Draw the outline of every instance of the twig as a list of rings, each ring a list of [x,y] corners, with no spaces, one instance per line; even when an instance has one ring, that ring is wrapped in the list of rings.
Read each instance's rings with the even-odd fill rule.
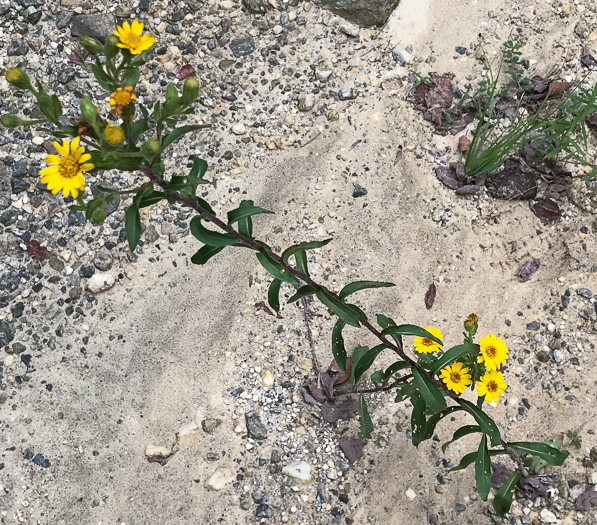
[[[374,393],[388,391],[396,387],[402,383],[413,377],[412,373],[399,378],[394,382],[390,385],[384,387],[380,387],[369,389],[343,390],[334,390],[334,394],[342,395],[353,394]]]
[[[301,303],[303,307],[303,314],[307,335],[307,337],[311,351],[312,363],[315,374],[319,375],[320,371],[320,367],[318,362],[316,353],[315,349],[315,345],[310,327],[309,320],[309,316],[308,305],[305,297],[301,297]]]

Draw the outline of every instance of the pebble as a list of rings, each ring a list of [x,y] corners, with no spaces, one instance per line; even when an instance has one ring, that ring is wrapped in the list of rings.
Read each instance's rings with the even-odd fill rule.
[[[315,95],[308,93],[303,93],[298,96],[298,107],[299,111],[303,112],[307,112],[312,110],[315,104]]]
[[[353,23],[349,22],[344,22],[340,27],[340,31],[350,36],[354,37],[358,37],[359,35],[360,30],[359,26]]]
[[[408,488],[405,492],[406,497],[411,501],[415,499],[417,495],[415,491],[411,488]]]
[[[96,273],[87,281],[87,289],[93,293],[96,294],[100,293],[109,289],[115,284],[115,280],[113,275],[106,273]]]
[[[209,433],[211,434],[217,427],[221,425],[222,421],[223,420],[212,418],[208,419],[205,419],[201,421],[201,427],[203,428],[204,432]]]
[[[265,371],[261,379],[261,381],[264,387],[272,387],[274,383],[274,378],[273,374],[269,371]]]
[[[555,514],[551,511],[547,509],[544,509],[540,512],[539,517],[543,523],[556,523],[559,521]]]
[[[312,477],[311,470],[311,466],[307,463],[303,461],[297,461],[283,467],[282,473],[290,477],[304,481],[311,481]]]
[[[171,455],[171,449],[163,446],[147,445],[146,449],[145,454],[148,458],[157,457],[165,458]]]
[[[246,424],[249,437],[253,439],[260,440],[266,440],[268,432],[265,426],[262,422],[259,415],[256,411],[251,411],[245,414]]]
[[[234,476],[232,471],[228,467],[222,466],[218,466],[211,476],[210,476],[205,485],[207,489],[219,491],[234,480]]]

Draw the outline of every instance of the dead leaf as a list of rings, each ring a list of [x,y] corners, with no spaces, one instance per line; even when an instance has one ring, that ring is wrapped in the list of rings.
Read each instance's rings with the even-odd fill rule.
[[[453,121],[450,130],[449,130],[452,135],[454,135],[460,132],[470,124],[474,119],[476,114],[476,110],[468,110],[463,113],[460,117]]]
[[[562,213],[556,201],[552,199],[540,198],[530,202],[530,207],[534,214],[540,218],[544,220],[550,221],[557,220],[561,217]]]
[[[350,398],[340,402],[335,402],[327,400],[321,405],[321,410],[324,421],[331,423],[335,423],[341,419],[345,420],[350,418],[357,408],[357,403],[355,399]]]
[[[359,460],[363,454],[363,449],[365,441],[360,439],[352,438],[353,439],[341,440],[339,442],[339,446],[349,462],[352,464]]]
[[[47,248],[40,245],[39,241],[34,240],[30,240],[27,244],[27,252],[33,257],[41,261],[47,253]]]
[[[516,274],[519,278],[519,282],[526,282],[530,279],[531,275],[537,271],[540,266],[540,259],[535,258],[527,262],[526,261]]]
[[[455,173],[448,167],[442,166],[438,166],[435,171],[436,177],[446,186],[451,189],[456,190],[462,186],[461,182],[455,178]]]
[[[497,489],[503,485],[513,471],[501,463],[497,462],[491,462],[492,471],[491,478],[491,488]]]
[[[188,64],[186,64],[180,68],[179,75],[179,79],[182,80],[192,76],[195,76],[195,69],[192,65]]]
[[[352,368],[352,357],[348,357],[346,362],[345,371],[341,370],[334,359],[330,364],[327,370],[338,371],[338,376],[334,384],[339,385],[345,382],[351,376]]]
[[[590,68],[595,67],[597,66],[597,61],[590,53],[588,48],[584,47],[582,51],[582,54],[580,60],[582,64],[586,67]]]
[[[310,388],[307,386],[303,386],[300,390],[303,397],[304,401],[310,404],[317,405],[319,405],[320,401],[312,394]],[[322,400],[325,400],[325,396],[322,395]]]
[[[319,379],[320,385],[323,392],[327,399],[332,400],[334,399],[334,385],[339,375],[339,372],[335,370],[328,370],[320,374]]]
[[[576,510],[586,512],[593,506],[597,506],[597,491],[590,489],[583,493],[578,496],[575,503]]]
[[[256,303],[255,306],[256,311],[262,310],[263,311],[270,315],[275,316],[275,315],[270,308],[266,305],[264,301],[263,301]]]
[[[459,138],[458,145],[458,149],[460,152],[464,152],[469,150],[472,142],[464,135]]]
[[[551,500],[551,496],[547,489],[554,487],[560,481],[561,477],[558,475],[541,475],[538,476],[520,479],[517,485],[518,492],[524,495],[524,497],[533,501],[539,497]]]
[[[560,95],[567,90],[573,86],[574,86],[574,82],[563,82],[558,81],[551,83],[550,88],[550,95],[549,93],[550,98],[556,97]]]
[[[587,123],[592,126],[592,127],[597,128],[597,112],[595,112],[591,114],[586,118]]]
[[[435,300],[436,294],[436,287],[434,283],[432,283],[429,287],[429,288],[425,295],[425,305],[427,309],[431,309],[433,306]]]

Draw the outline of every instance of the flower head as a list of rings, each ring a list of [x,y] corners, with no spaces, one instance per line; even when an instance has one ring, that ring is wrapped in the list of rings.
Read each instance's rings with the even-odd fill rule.
[[[493,370],[484,374],[476,383],[478,396],[485,396],[485,401],[488,403],[495,401],[497,402],[499,398],[504,392],[507,387],[501,372]]]
[[[138,54],[150,48],[155,43],[155,37],[153,37],[148,34],[140,35],[144,28],[144,24],[135,19],[130,26],[127,20],[113,32],[119,39],[119,41],[116,45],[121,48],[126,49],[133,55]]]
[[[441,344],[429,338],[425,337],[415,337],[414,340],[415,351],[422,353],[429,353],[436,352],[440,350]],[[441,333],[440,329],[432,327],[426,327],[425,329],[437,338],[441,340],[443,338],[443,334]]]
[[[503,339],[496,337],[495,334],[486,334],[485,337],[479,338],[479,342],[481,351],[481,354],[478,359],[478,362],[484,362],[485,366],[487,370],[497,370],[508,358],[508,350]]]
[[[20,89],[30,89],[31,85],[29,77],[21,70],[18,68],[8,68],[5,73],[5,77],[8,82],[12,84],[16,87]]]
[[[112,108],[112,112],[120,116],[126,108],[132,103],[136,102],[136,96],[133,92],[133,86],[128,86],[124,88],[118,87],[116,92],[112,93],[110,96],[110,104]]]
[[[124,131],[122,127],[115,124],[110,124],[105,128],[104,135],[108,142],[113,145],[119,144],[124,138]]]
[[[75,137],[70,144],[68,139],[64,139],[62,146],[57,142],[53,142],[54,147],[60,155],[47,155],[46,162],[50,166],[39,171],[42,176],[41,182],[47,185],[48,189],[55,195],[62,190],[65,198],[71,193],[76,199],[78,192],[85,189],[85,181],[83,176],[83,172],[94,169],[94,164],[87,162],[91,159],[91,155],[85,152],[84,147],[79,147],[80,137]]]
[[[452,366],[447,366],[442,369],[440,376],[449,389],[459,394],[463,393],[464,389],[472,383],[471,376],[468,368],[463,367],[463,364],[459,362],[455,362]]]

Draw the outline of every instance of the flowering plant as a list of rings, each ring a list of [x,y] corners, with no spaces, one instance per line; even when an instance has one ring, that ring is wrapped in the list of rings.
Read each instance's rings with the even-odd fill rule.
[[[258,261],[273,277],[268,293],[269,306],[280,316],[280,290],[283,282],[295,286],[296,290],[289,303],[314,295],[338,318],[333,329],[331,347],[337,368],[351,377],[351,389],[340,393],[359,394],[360,437],[370,438],[373,428],[364,393],[395,390],[395,402],[411,401],[412,442],[416,446],[433,436],[437,424],[444,418],[457,412],[468,414],[475,423],[461,426],[445,446],[471,434],[481,434],[478,450],[464,456],[455,471],[475,463],[476,488],[483,500],[487,500],[491,486],[491,456],[509,455],[518,467],[497,492],[492,505],[500,516],[510,508],[514,488],[521,476],[526,476],[533,456],[551,465],[561,466],[569,454],[544,443],[505,441],[496,423],[485,410],[487,405],[497,402],[506,389],[502,368],[509,356],[505,341],[491,333],[474,341],[478,328],[478,317],[472,313],[464,322],[464,342],[444,351],[444,336],[439,328],[397,323],[380,313],[372,323],[363,310],[352,302],[352,295],[362,290],[395,286],[388,282],[355,281],[336,292],[314,281],[309,274],[307,252],[327,245],[331,240],[306,242],[291,246],[279,254],[253,234],[253,217],[270,212],[245,199],[223,219],[218,217],[208,203],[197,195],[197,186],[203,183],[208,163],[195,157],[190,172],[166,177],[162,157],[174,142],[204,125],[175,125],[188,113],[199,92],[199,82],[193,77],[185,79],[181,95],[174,83],[167,86],[165,100],[154,105],[151,113],[138,101],[135,90],[145,58],[152,52],[155,36],[143,33],[143,24],[135,20],[120,27],[103,44],[91,38],[81,37],[80,44],[95,57],[91,69],[99,84],[109,95],[106,102],[95,104],[88,97],[79,100],[81,116],[66,123],[57,96],[47,94],[39,83],[34,87],[26,73],[16,68],[7,69],[5,77],[15,88],[30,91],[46,118],[28,122],[13,114],[2,115],[0,122],[6,127],[50,125],[42,130],[63,141],[53,143],[58,154],[46,156],[47,166],[40,171],[41,181],[52,193],[75,197],[76,203],[69,208],[85,212],[87,218],[98,225],[107,217],[104,208],[118,193],[133,193],[133,201],[124,214],[130,250],[136,249],[141,233],[140,208],[154,205],[163,200],[183,205],[197,212],[190,222],[190,232],[203,246],[190,258],[194,264],[203,265],[227,247],[245,248],[254,251]],[[89,199],[86,194],[85,173],[111,169],[142,172],[148,181],[140,187],[124,192],[100,186],[106,197]],[[364,329],[377,340],[377,346],[356,346],[349,361],[342,333],[347,326]],[[358,385],[383,351],[393,354],[395,361],[387,368],[373,372],[370,377],[377,387],[359,390]],[[412,352],[403,340],[408,337],[414,337]],[[477,395],[476,403],[466,399],[472,395]]]

